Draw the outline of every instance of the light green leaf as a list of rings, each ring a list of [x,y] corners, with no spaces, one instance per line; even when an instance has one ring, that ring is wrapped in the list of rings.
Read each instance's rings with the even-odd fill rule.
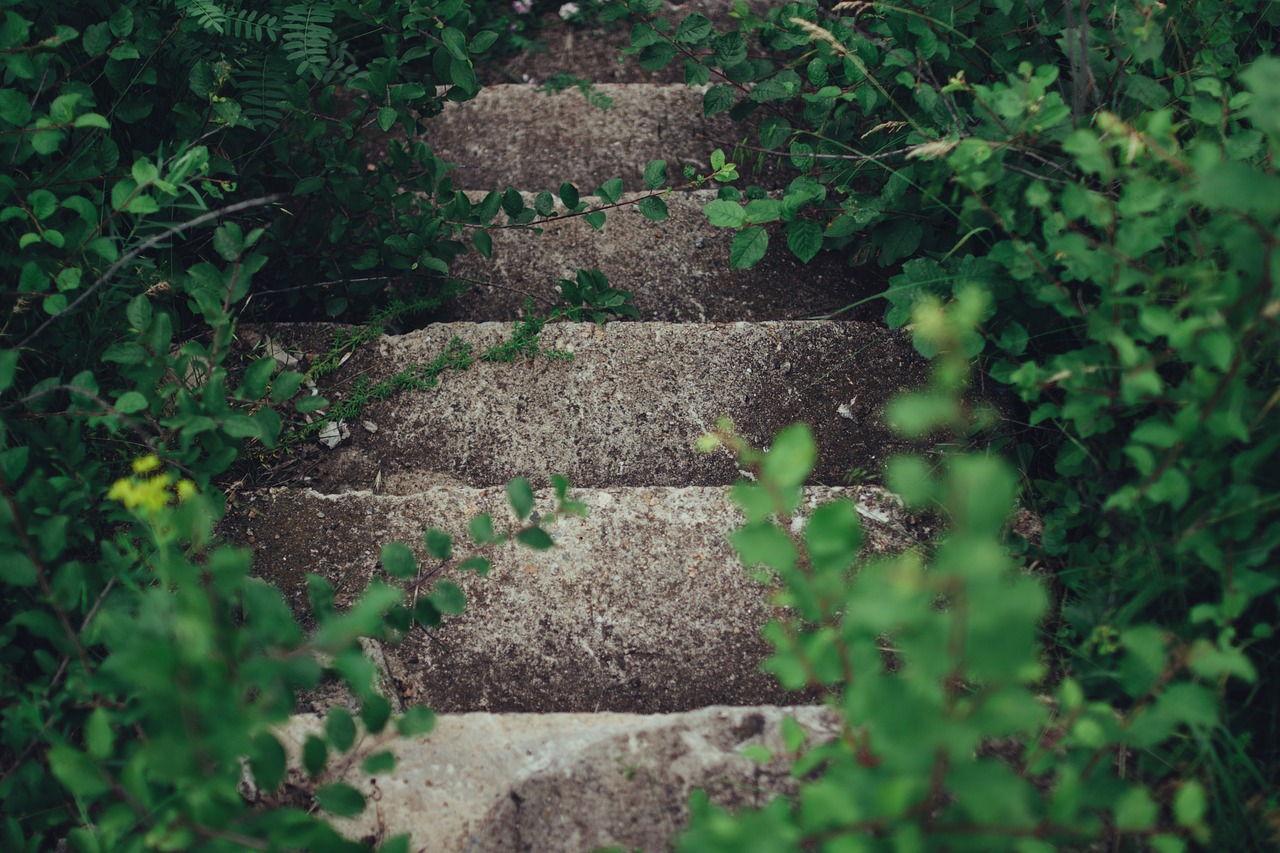
[[[802,485],[812,471],[817,459],[817,449],[810,427],[804,423],[797,423],[786,428],[777,435],[768,453],[761,464],[761,474],[763,482],[776,484],[781,487],[786,488]]]
[[[431,527],[424,532],[424,544],[428,553],[436,559],[447,560],[451,558],[453,552],[452,537],[446,532],[437,528]]]
[[[660,221],[665,220],[668,216],[668,209],[666,204],[661,197],[653,196],[639,200],[638,207],[641,214],[646,218],[653,221]]]
[[[518,542],[536,550],[546,550],[554,547],[554,543],[550,536],[545,531],[537,527],[531,527],[520,531],[515,535]]]
[[[506,488],[508,499],[518,519],[523,520],[529,516],[532,511],[534,503],[534,494],[528,481],[521,477],[516,477],[509,482]]]
[[[392,576],[401,579],[410,579],[418,573],[418,565],[417,560],[412,551],[406,544],[399,542],[390,542],[383,546],[380,553],[380,561],[384,569]]]
[[[364,810],[365,804],[365,798],[359,791],[349,784],[338,782],[320,786],[314,793],[315,798],[320,807],[330,813],[340,817],[349,817],[360,814]]]

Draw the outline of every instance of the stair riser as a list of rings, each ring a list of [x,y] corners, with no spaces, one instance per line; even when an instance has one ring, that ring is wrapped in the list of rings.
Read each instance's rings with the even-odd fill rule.
[[[573,279],[578,269],[601,269],[615,288],[630,291],[643,319],[676,322],[712,322],[776,320],[824,316],[870,298],[865,304],[841,314],[839,319],[875,321],[883,315],[884,301],[872,297],[886,289],[885,282],[864,270],[849,268],[847,251],[822,253],[805,265],[787,250],[784,226],[780,222],[767,225],[772,250],[751,270],[730,267],[730,243],[736,232],[710,225],[702,208],[717,196],[715,189],[665,195],[669,218],[656,222],[645,218],[634,205],[609,210],[602,231],[596,231],[581,216],[547,224],[540,234],[514,228],[493,231],[493,256],[488,260],[474,251],[455,260],[450,272],[464,279],[491,280],[495,286],[474,285],[469,293],[447,307],[445,317],[454,320],[514,320],[524,315],[528,294],[553,302],[559,298],[554,286],[559,278]],[[622,200],[642,198],[645,193],[627,193]]]

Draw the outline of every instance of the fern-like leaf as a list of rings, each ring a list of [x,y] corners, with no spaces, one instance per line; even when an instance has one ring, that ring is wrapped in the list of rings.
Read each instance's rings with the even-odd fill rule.
[[[289,61],[297,63],[296,74],[321,79],[330,62],[330,49],[335,43],[335,36],[330,25],[334,19],[334,11],[330,4],[321,0],[291,4],[284,10],[282,27],[284,48]]]
[[[238,10],[228,14],[227,19],[231,26],[232,35],[240,39],[250,39],[259,43],[265,40],[276,42],[279,38],[281,30],[279,17],[261,12],[253,12]]]

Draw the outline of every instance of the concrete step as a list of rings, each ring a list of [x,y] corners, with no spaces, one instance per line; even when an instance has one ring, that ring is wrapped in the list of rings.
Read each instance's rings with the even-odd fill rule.
[[[838,485],[856,470],[878,471],[886,455],[907,445],[889,435],[881,420],[883,403],[902,391],[923,384],[928,367],[901,334],[866,323],[793,321],[748,324],[564,323],[547,325],[540,338],[543,350],[573,358],[520,357],[511,363],[475,363],[468,370],[443,373],[438,387],[401,393],[367,407],[362,416],[377,432],[351,424],[350,437],[325,457],[311,484],[326,492],[380,487],[385,493],[408,494],[436,484],[496,485],[520,475],[544,484],[551,474],[564,474],[581,487],[717,485],[733,483],[741,474],[727,450],[704,454],[694,451],[696,439],[727,414],[756,445],[768,443],[779,428],[801,419],[812,426],[821,452],[811,482]],[[401,336],[384,336],[358,351],[324,390],[336,400],[363,376],[374,383],[437,359],[456,337],[477,354],[511,337],[511,323],[443,323]],[[291,342],[287,325],[273,334],[277,345]]]
[[[715,805],[729,809],[762,806],[777,795],[793,794],[797,784],[780,758],[760,763],[740,755],[745,747],[762,747],[783,756],[782,721],[791,718],[805,731],[808,745],[832,740],[839,732],[839,717],[820,707],[709,708],[673,715],[590,714],[513,715],[471,714],[440,716],[432,733],[405,741],[363,737],[360,754],[388,747],[400,758],[394,772],[378,778],[361,774],[357,759],[344,774],[336,766],[310,786],[299,769],[301,748],[308,734],[322,732],[323,722],[314,716],[297,716],[277,733],[292,761],[291,781],[303,788],[341,779],[361,790],[370,801],[363,815],[333,822],[347,837],[381,840],[403,832],[411,835],[410,849],[424,853],[525,853],[585,853],[603,848],[656,851],[669,849],[672,837],[687,824],[689,793],[702,787]]]
[[[670,176],[681,177],[684,164],[691,164],[703,174],[710,173],[709,156],[716,147],[728,153],[740,141],[756,144],[755,134],[723,113],[708,120],[702,117],[703,88],[671,84],[607,84],[597,85],[593,91],[612,100],[611,109],[596,108],[576,89],[549,94],[527,84],[504,84],[484,88],[473,101],[449,104],[443,112],[429,121],[421,138],[430,144],[439,157],[458,166],[453,173],[454,188],[490,190],[511,186],[523,190],[557,190],[564,181],[572,182],[586,195],[607,181],[620,176],[627,191],[643,188],[643,170],[650,160],[666,159]],[[773,157],[762,163],[759,172],[740,167],[741,183],[781,188],[797,172]]]
[[[717,197],[714,188],[665,195],[669,218],[656,222],[643,217],[634,203],[609,210],[603,228],[598,232],[580,216],[543,224],[542,233],[512,228],[491,231],[494,249],[489,260],[474,251],[456,259],[451,273],[466,279],[492,281],[492,286],[474,284],[470,292],[446,308],[446,320],[514,320],[522,316],[528,295],[554,302],[556,280],[574,277],[578,269],[601,269],[613,287],[631,291],[642,318],[674,322],[722,322],[814,318],[869,300],[842,315],[840,319],[876,321],[883,315],[883,301],[872,298],[888,285],[869,268],[849,268],[845,251],[822,253],[804,265],[788,250],[781,222],[768,225],[771,247],[764,260],[752,269],[731,269],[728,258],[734,231],[710,225],[702,208]],[[635,201],[649,193],[624,193],[621,202]]]
[[[425,528],[440,527],[454,536],[456,558],[434,576],[458,583],[467,597],[467,609],[434,630],[414,629],[401,645],[382,644],[394,705],[421,703],[442,712],[673,712],[714,704],[743,705],[795,702],[759,665],[772,652],[759,630],[775,613],[768,589],[749,576],[725,539],[742,522],[724,487],[572,489],[569,497],[586,503],[590,516],[555,519],[545,525],[556,546],[542,553],[510,543],[484,553],[494,567],[485,577],[455,570],[458,562],[475,552],[465,531],[470,519],[487,512],[500,532],[514,524],[503,488],[438,487],[403,497],[362,492],[328,495],[305,489],[273,489],[250,494],[223,524],[223,535],[253,547],[257,573],[281,589],[297,614],[307,613],[306,574],[320,573],[334,584],[338,609],[349,606],[373,578],[389,579],[378,565],[380,548],[391,540],[409,543],[425,561],[421,545]],[[932,538],[933,523],[906,515],[893,498],[875,487],[841,488],[810,487],[802,512],[836,496],[852,498],[864,523],[866,552],[898,552]],[[535,510],[545,515],[554,510],[554,497],[540,491]]]

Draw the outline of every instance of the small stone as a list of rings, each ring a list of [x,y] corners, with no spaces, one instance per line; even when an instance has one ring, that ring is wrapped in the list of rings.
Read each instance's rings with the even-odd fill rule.
[[[342,423],[329,420],[319,433],[318,438],[321,444],[331,449],[335,448],[340,444],[344,437]]]
[[[856,395],[849,403],[841,405],[837,407],[837,414],[844,418],[851,420],[855,419],[853,408],[857,401]]]
[[[361,423],[364,429],[371,434],[378,432],[378,425],[370,420],[365,420]]]

